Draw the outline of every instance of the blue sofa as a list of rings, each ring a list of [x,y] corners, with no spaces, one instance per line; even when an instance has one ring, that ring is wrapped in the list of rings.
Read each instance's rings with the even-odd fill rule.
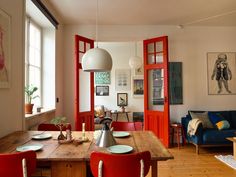
[[[181,122],[186,136],[187,141],[194,144],[196,147],[196,152],[198,155],[199,151],[199,147],[221,146],[233,145],[231,144],[233,143],[226,139],[228,137],[232,137],[236,136],[236,110],[231,110],[233,111],[208,111],[208,113],[219,114],[226,120],[228,121],[230,125],[230,129],[220,130],[216,129],[218,128],[203,128],[201,124],[200,125],[197,130],[197,131],[194,136],[189,136],[187,133],[187,129],[189,122],[192,118],[191,118],[190,111],[188,111],[188,114],[184,117],[181,118]],[[200,113],[204,112],[206,111],[191,111],[191,112]]]

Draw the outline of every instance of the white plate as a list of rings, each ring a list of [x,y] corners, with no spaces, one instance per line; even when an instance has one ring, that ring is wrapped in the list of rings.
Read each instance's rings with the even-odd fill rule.
[[[113,145],[115,146],[111,146],[107,148],[108,151],[112,153],[116,153],[119,154],[131,152],[133,149],[131,146],[125,145]]]
[[[113,136],[117,138],[125,137],[130,136],[130,133],[129,132],[115,131],[117,132],[113,132]]]
[[[47,139],[52,137],[53,136],[49,133],[44,133],[42,134],[37,134],[32,136],[32,139],[39,140]]]
[[[30,145],[26,145],[20,146],[16,148],[16,151],[21,152],[27,151],[30,150],[37,151],[43,148],[43,145],[41,144],[34,144]]]

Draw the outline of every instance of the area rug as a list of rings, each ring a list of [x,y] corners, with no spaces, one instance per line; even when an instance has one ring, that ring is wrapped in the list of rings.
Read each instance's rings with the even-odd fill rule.
[[[232,155],[215,155],[215,159],[216,158],[222,162],[236,170],[236,161]]]

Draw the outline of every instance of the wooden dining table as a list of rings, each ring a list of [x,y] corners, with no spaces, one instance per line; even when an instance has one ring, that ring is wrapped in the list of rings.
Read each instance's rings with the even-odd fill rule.
[[[90,155],[93,151],[97,151],[106,153],[110,153],[107,148],[103,148],[96,146],[94,136],[94,132],[90,131],[85,133],[85,135],[88,139],[88,141],[81,144],[75,143],[76,142],[62,144],[58,142],[57,137],[60,133],[56,131],[46,131],[52,135],[52,138],[43,140],[35,140],[31,137],[36,134],[45,133],[41,131],[16,131],[0,139],[0,153],[11,153],[16,152],[16,148],[20,146],[25,145],[42,144],[43,148],[37,152],[37,161],[41,163],[45,162],[50,162],[51,168],[51,177],[86,177],[86,173],[88,166],[89,168]],[[132,153],[144,151],[150,151],[151,155],[151,171],[152,177],[158,177],[158,161],[163,161],[174,158],[168,150],[154,134],[153,132],[149,131],[130,131],[130,136],[122,138],[115,138],[117,144],[126,145],[133,147]],[[82,132],[77,131],[73,131],[72,134],[73,139],[78,139],[82,137]]]

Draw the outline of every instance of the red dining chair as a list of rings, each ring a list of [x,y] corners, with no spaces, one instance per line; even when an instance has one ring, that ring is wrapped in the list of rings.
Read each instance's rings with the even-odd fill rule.
[[[113,131],[135,131],[142,130],[142,122],[121,122],[113,121],[110,126],[111,127],[113,127]]]
[[[92,173],[95,177],[143,177],[147,175],[149,171],[150,165],[151,156],[149,151],[144,151],[144,152],[128,154],[116,155],[118,154],[110,154],[99,152],[94,152],[91,154],[90,161],[90,166]]]
[[[60,131],[59,127],[54,124],[46,123],[42,123],[38,125],[38,131]],[[63,127],[62,130],[62,131],[66,131],[66,129],[70,129],[71,131],[71,124],[65,124],[67,125]]]
[[[26,177],[30,176],[35,172],[36,168],[36,153],[33,151],[24,151],[26,152],[21,152],[10,154],[0,154],[0,176],[3,177]],[[22,165],[25,163],[27,165]]]

